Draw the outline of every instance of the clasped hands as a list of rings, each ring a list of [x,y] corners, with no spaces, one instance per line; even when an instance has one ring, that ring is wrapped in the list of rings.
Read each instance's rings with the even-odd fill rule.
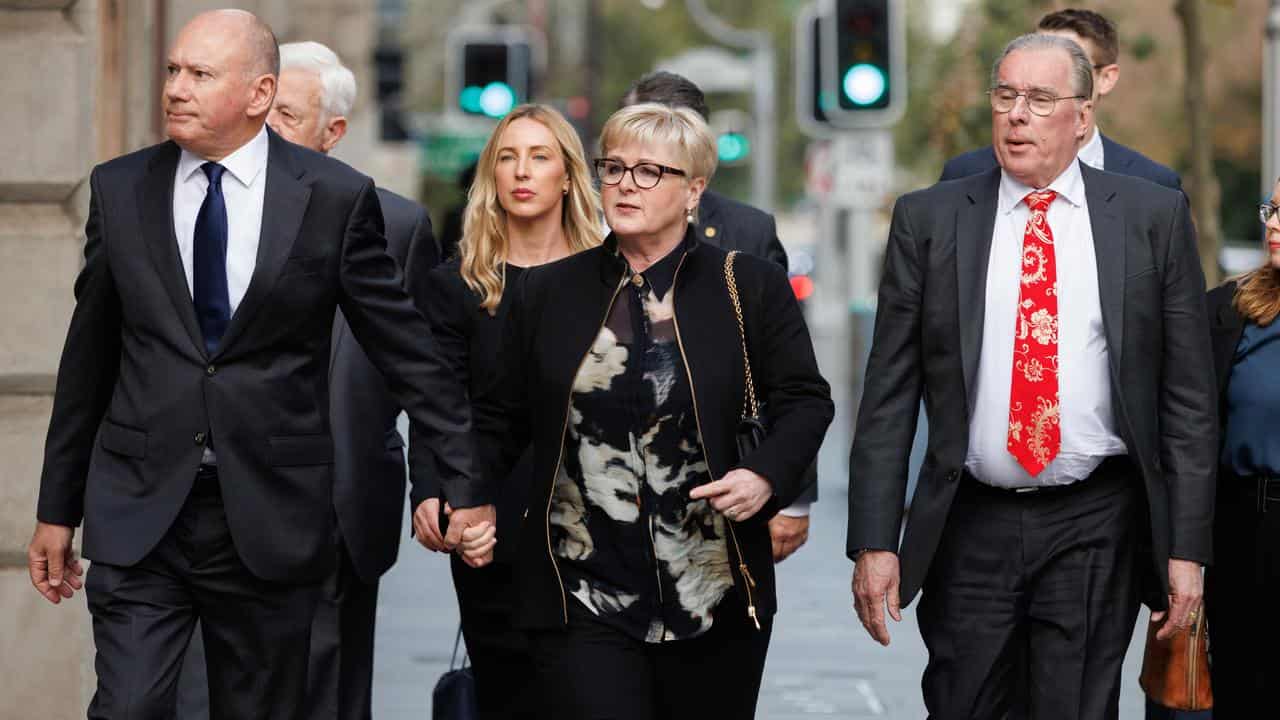
[[[439,521],[441,502],[438,498],[430,498],[420,503],[415,509],[412,518],[415,534],[420,543],[429,550],[440,552],[457,552],[465,563],[476,568],[489,564],[493,558],[493,552],[496,545],[496,510],[494,505],[454,509],[448,503],[444,503],[444,513],[449,519],[447,532],[442,532]]]

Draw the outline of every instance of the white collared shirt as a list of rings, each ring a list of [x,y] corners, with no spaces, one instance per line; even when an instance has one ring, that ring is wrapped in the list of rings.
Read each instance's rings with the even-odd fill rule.
[[[234,314],[246,291],[255,268],[263,215],[268,149],[268,137],[265,125],[254,138],[220,161],[226,169],[222,177],[222,189],[226,207],[228,229],[226,265],[230,311]],[[174,229],[189,292],[193,294],[194,231],[198,213],[207,193],[209,181],[201,167],[207,160],[185,150],[181,152],[174,183],[173,204]]]
[[[1102,142],[1100,131],[1095,124],[1091,139],[1079,150],[1077,158],[1094,169],[1104,170],[1105,156],[1104,152],[1105,148]]]
[[[1007,448],[1013,348],[1020,283],[1022,242],[1030,210],[1023,200],[1033,190],[1002,171],[985,294],[984,330],[969,428],[969,443],[965,466],[981,482],[1000,487],[1062,485],[1087,478],[1105,457],[1128,452],[1115,427],[1108,362],[1109,356],[1102,320],[1094,242],[1080,163],[1074,162],[1047,187],[1059,194],[1048,210],[1047,220],[1053,235],[1058,289],[1059,335],[1059,388],[1061,445],[1057,457],[1035,478],[1027,474]]]

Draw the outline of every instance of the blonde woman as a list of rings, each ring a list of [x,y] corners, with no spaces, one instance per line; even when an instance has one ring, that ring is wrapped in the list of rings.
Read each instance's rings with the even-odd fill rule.
[[[1221,720],[1260,717],[1274,711],[1273,685],[1280,672],[1275,643],[1280,640],[1280,625],[1267,619],[1265,610],[1280,591],[1280,436],[1276,432],[1280,409],[1280,282],[1280,182],[1269,200],[1258,208],[1265,231],[1266,262],[1259,268],[1209,292],[1207,307],[1211,327],[1221,423],[1219,471],[1214,524],[1214,563],[1206,572],[1206,599],[1212,655],[1213,718]]]
[[[530,268],[600,245],[599,202],[577,133],[556,110],[539,104],[518,106],[500,122],[480,155],[464,215],[459,257],[432,270],[428,282],[427,315],[446,362],[473,400],[497,374],[501,331],[511,298],[506,290]],[[470,568],[455,557],[452,565],[465,639],[475,674],[481,718],[532,717],[532,670],[525,635],[512,626],[512,556],[531,479],[527,460],[508,472],[486,478],[498,509],[498,526],[478,536],[467,535],[462,551],[484,553],[495,544],[497,531],[503,535],[495,563],[480,569]],[[430,486],[433,473],[413,427],[410,454],[415,532],[421,543],[434,550],[444,550],[437,488]],[[497,448],[477,446],[478,467],[490,465]],[[525,448],[512,446],[504,450],[519,456]]]
[[[473,402],[475,427],[482,438],[531,439],[534,484],[517,551],[517,624],[529,628],[537,682],[544,695],[540,718],[666,720],[753,717],[776,605],[769,517],[803,491],[803,474],[815,456],[832,415],[828,385],[818,373],[809,336],[784,270],[766,260],[738,255],[733,262],[756,393],[768,408],[769,431],[759,445],[740,456],[735,438],[747,396],[743,344],[726,280],[726,253],[699,241],[694,229],[699,201],[717,161],[714,140],[701,116],[689,109],[641,103],[617,111],[603,127],[601,157],[594,161],[610,233],[603,246],[527,272],[514,292],[503,349],[503,378],[492,394]]]

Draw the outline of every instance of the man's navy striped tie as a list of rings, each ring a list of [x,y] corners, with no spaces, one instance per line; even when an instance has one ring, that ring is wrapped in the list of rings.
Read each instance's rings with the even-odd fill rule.
[[[226,267],[228,234],[227,214],[221,181],[226,168],[216,163],[207,162],[200,167],[209,179],[207,194],[198,212],[194,230],[193,299],[206,350],[212,356],[225,331],[231,315]]]

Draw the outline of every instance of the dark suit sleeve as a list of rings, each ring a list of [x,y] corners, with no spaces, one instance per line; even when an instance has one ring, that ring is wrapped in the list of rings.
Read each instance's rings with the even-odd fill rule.
[[[1193,228],[1185,198],[1179,194],[1168,231],[1168,244],[1163,281],[1164,368],[1158,407],[1161,438],[1160,459],[1170,496],[1170,556],[1207,564],[1212,560],[1212,530],[1218,445],[1217,400],[1204,299],[1205,286]]]
[[[920,343],[923,279],[923,268],[906,198],[895,204],[885,256],[872,342],[851,452],[849,479],[849,512],[846,553],[851,557],[859,548],[896,551],[906,494],[909,457],[917,422],[923,382]]]
[[[475,470],[470,445],[470,414],[463,389],[454,381],[426,322],[404,289],[400,268],[386,252],[381,211],[371,180],[358,193],[349,216],[342,249],[339,302],[357,340],[386,379],[393,394],[410,419],[423,427],[425,438],[435,452],[445,498],[455,507],[470,507],[493,502]]]
[[[785,249],[777,235],[776,219],[773,215],[769,215],[769,227],[767,232],[768,238],[765,255],[766,259],[780,266],[784,271],[789,269],[789,261]]]
[[[430,273],[424,273],[423,281],[419,282],[422,298],[420,305],[431,326],[433,337],[450,375],[466,395],[466,390],[470,385],[469,352],[469,334],[466,315],[467,303],[460,278],[453,277],[447,268],[438,268]],[[417,422],[411,421],[409,450],[410,506],[415,509],[423,500],[440,496],[439,472],[436,467],[434,454],[430,450],[427,430]]]
[[[430,319],[430,314],[427,309],[431,270],[437,266],[441,260],[437,243],[433,235],[433,228],[428,214],[424,208],[416,205],[416,216],[404,262],[405,286],[413,300],[416,307]]]
[[[819,372],[811,339],[797,301],[784,272],[776,266],[759,264],[766,272],[757,275],[760,287],[754,307],[744,306],[744,311],[759,318],[747,330],[754,383],[767,411],[770,429],[761,445],[743,459],[740,465],[770,480],[778,507],[790,505],[805,489],[805,475],[818,451],[834,412],[829,385]]]
[[[76,303],[60,361],[52,414],[46,444],[36,518],[42,522],[74,527],[82,521],[86,480],[93,444],[117,381],[121,343],[121,305],[107,257],[106,233],[98,173],[96,169],[90,176],[91,198],[86,230],[85,263],[74,284]]]

